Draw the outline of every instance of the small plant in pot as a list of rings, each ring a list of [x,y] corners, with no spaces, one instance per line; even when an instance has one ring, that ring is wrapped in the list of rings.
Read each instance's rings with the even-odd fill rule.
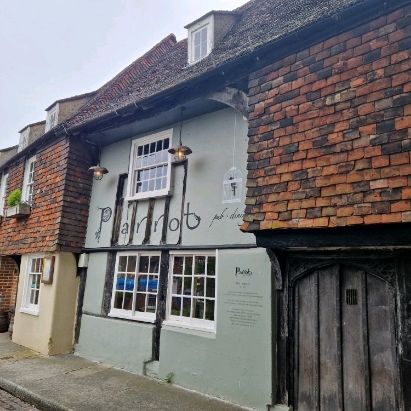
[[[21,203],[22,192],[21,189],[15,189],[8,195],[7,200],[7,204],[10,208],[15,206]]]
[[[15,189],[8,195],[7,200],[7,205],[8,207],[6,211],[6,217],[19,217],[31,214],[30,213],[30,205],[21,201],[22,197],[22,193],[21,189]]]

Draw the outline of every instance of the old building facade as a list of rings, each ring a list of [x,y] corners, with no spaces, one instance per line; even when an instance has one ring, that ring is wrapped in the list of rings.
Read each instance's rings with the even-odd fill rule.
[[[91,179],[87,168],[93,163],[92,149],[88,150],[86,145],[64,135],[56,135],[58,125],[68,117],[63,110],[75,110],[87,101],[88,96],[80,96],[72,99],[61,100],[52,105],[53,117],[51,121],[48,111],[47,121],[29,125],[20,131],[20,144],[1,164],[2,216],[0,226],[1,284],[4,291],[3,309],[10,312],[13,325],[13,341],[46,354],[53,354],[72,351],[74,335],[74,325],[78,284],[76,257],[84,243]],[[16,207],[7,206],[7,199],[14,190],[20,190],[21,199]],[[48,263],[50,278],[46,280],[42,272]],[[60,116],[56,115],[60,106]]]
[[[406,410],[411,407],[411,391],[407,383],[410,378],[410,273],[411,217],[410,98],[410,6],[398,6],[389,13],[381,7],[373,19],[370,10],[350,10],[342,18],[347,26],[353,18],[353,27],[304,46],[304,41],[296,52],[285,55],[251,74],[249,88],[250,95],[248,185],[246,214],[243,230],[256,233],[257,244],[269,249],[276,272],[277,308],[277,354],[278,374],[277,401],[301,409],[357,409]]]
[[[16,188],[23,188],[23,197],[30,205],[29,214],[4,218],[0,224],[1,292],[7,294],[5,305],[13,305],[13,286],[5,280],[20,270],[13,340],[47,354],[70,351],[74,337],[76,354],[170,382],[252,408],[279,410],[408,410],[411,406],[411,392],[406,383],[411,377],[410,315],[411,281],[409,249],[411,245],[410,70],[410,1],[366,0],[289,1],[254,0],[231,12],[213,11],[187,25],[187,39],[180,41],[170,34],[95,93],[55,103],[47,109],[47,121],[23,128],[20,149],[0,165],[3,198]],[[96,179],[92,182],[89,167],[94,165]]]

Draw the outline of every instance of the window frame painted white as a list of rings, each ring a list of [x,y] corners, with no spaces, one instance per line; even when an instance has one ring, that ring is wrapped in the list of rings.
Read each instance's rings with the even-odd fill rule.
[[[211,14],[207,17],[195,23],[188,27],[188,62],[190,65],[195,64],[203,59],[209,55],[213,49],[214,45],[214,15]],[[200,54],[200,57],[196,59],[195,56],[195,34],[200,32],[200,31],[207,27],[207,42],[206,40],[207,48],[206,53],[203,55]]]
[[[39,314],[40,303],[41,293],[41,280],[43,272],[44,266],[44,254],[32,254],[27,256],[27,264],[25,272],[24,285],[20,309],[20,312],[36,316],[40,315]],[[38,295],[37,304],[32,304],[30,301],[30,296],[32,288],[30,278],[33,275],[39,276],[38,285]],[[42,259],[42,272],[31,272],[32,260],[35,259]]]
[[[26,203],[32,207],[33,205],[35,175],[37,158],[36,154],[27,160],[25,164],[25,169],[24,174],[22,194],[22,202]],[[32,165],[33,169],[31,170]]]
[[[167,152],[167,162],[163,162],[143,167],[136,167],[138,148],[158,141],[168,139],[169,143],[167,150],[172,147],[173,129],[169,129],[141,138],[132,140],[129,163],[129,170],[127,188],[127,194],[126,201],[130,201],[158,197],[166,196],[170,194],[171,182],[171,171],[172,155]],[[162,167],[167,165],[167,182],[165,188],[137,193],[135,193],[135,189],[137,182],[137,178],[138,170],[148,170],[157,167]]]
[[[200,250],[180,251],[176,250],[170,252],[169,272],[168,281],[167,299],[166,320],[164,321],[164,325],[214,333],[216,333],[217,319],[218,271],[218,250]],[[200,256],[215,257],[214,294],[214,298],[206,297],[206,280],[204,283],[204,300],[214,300],[214,320],[198,319],[190,317],[177,316],[171,314],[172,297],[174,296],[178,297],[178,295],[173,293],[173,276],[174,258],[179,256],[193,257],[192,272],[192,278],[196,277],[194,276],[195,262],[195,257]],[[191,300],[191,306],[190,313],[192,316],[193,306],[193,293],[194,281],[192,279],[191,284],[191,292],[190,296]],[[205,273],[204,278],[209,277]]]
[[[160,277],[161,255],[161,251],[124,251],[122,252],[118,252],[116,256],[115,268],[113,276],[113,283],[109,317],[119,318],[144,322],[154,323],[156,319],[158,302]],[[141,293],[146,295],[146,299],[150,295],[156,295],[156,301],[154,313],[136,311],[136,297],[138,290],[137,291],[140,263],[141,257],[159,257],[159,264],[157,276],[157,293],[150,293],[148,290],[148,277],[147,280],[146,291]],[[116,288],[119,271],[119,259],[124,256],[131,257],[136,257],[136,262],[134,274],[134,282],[132,294],[132,310],[127,310],[114,308],[116,295],[116,291],[120,291]],[[130,272],[125,272],[126,276]],[[123,289],[126,290],[126,284]],[[152,273],[148,273],[147,277]]]
[[[3,216],[4,214],[5,209],[7,205],[6,203],[7,195],[7,187],[9,175],[7,172],[2,174],[0,184],[0,216]]]
[[[47,111],[45,128],[45,132],[47,132],[57,125],[58,124],[59,104],[57,103]]]

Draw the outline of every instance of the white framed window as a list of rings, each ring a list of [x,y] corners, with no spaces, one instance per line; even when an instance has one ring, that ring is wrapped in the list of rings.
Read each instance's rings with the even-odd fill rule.
[[[167,324],[210,331],[215,331],[216,302],[217,261],[216,252],[199,252],[194,253],[186,253],[172,252],[171,255],[168,293]]]
[[[188,30],[188,64],[194,64],[201,60],[210,54],[213,48],[214,44],[214,30],[215,24],[214,15],[210,15],[195,22],[186,27]]]
[[[20,311],[38,316],[39,308],[40,290],[41,278],[43,271],[44,257],[40,255],[33,255],[28,258],[26,275],[21,308]]]
[[[36,156],[33,156],[26,162],[25,169],[23,185],[22,196],[22,201],[32,206],[33,204],[34,189],[35,173]]]
[[[3,216],[4,214],[4,210],[6,206],[7,193],[8,173],[6,173],[2,175],[0,185],[0,216]]]
[[[192,32],[192,50],[191,50],[193,58],[193,62],[196,62],[202,59],[208,55],[208,40],[209,26],[208,24]]]
[[[29,143],[29,139],[30,127],[27,127],[25,130],[20,133],[20,136],[18,148],[18,152],[22,151],[23,149],[27,147]]]
[[[172,142],[172,129],[164,131],[145,138],[139,139],[133,141],[131,150],[128,189],[128,200],[140,199],[167,195],[170,191],[171,169],[171,156],[168,152]]]
[[[160,262],[161,253],[154,253],[122,252],[117,254],[111,304],[111,308],[109,316],[154,322],[156,317]]]
[[[47,112],[45,130],[45,132],[49,131],[51,129],[56,126],[58,122],[58,119],[59,105],[57,104],[49,110]]]

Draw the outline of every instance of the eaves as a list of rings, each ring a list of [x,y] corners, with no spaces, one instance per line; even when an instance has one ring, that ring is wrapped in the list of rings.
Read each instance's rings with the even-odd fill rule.
[[[411,0],[368,0],[360,4],[347,8],[332,16],[322,19],[289,34],[286,34],[267,43],[257,44],[253,50],[229,61],[218,65],[174,86],[120,108],[111,111],[97,118],[67,128],[66,132],[76,135],[94,131],[104,128],[111,128],[110,121],[115,127],[124,120],[124,123],[144,118],[148,111],[160,106],[162,102],[173,97],[185,93],[189,94],[194,89],[198,91],[210,91],[210,83],[216,89],[221,88],[257,70],[289,55],[307,48],[319,42],[349,30],[393,11],[406,5],[411,4]]]

